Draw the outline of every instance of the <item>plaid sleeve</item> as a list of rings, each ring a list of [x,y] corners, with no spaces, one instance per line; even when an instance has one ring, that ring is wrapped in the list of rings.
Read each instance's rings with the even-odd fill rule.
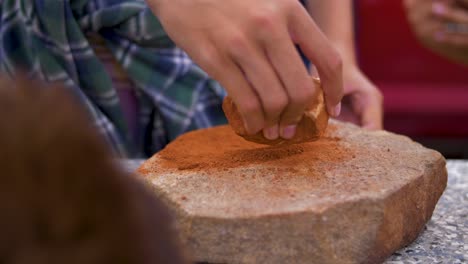
[[[125,157],[146,157],[159,150],[179,135],[188,131],[225,123],[225,118],[220,106],[225,93],[218,83],[209,78],[183,51],[176,47],[163,30],[159,22],[150,11],[143,0],[2,0],[0,4],[0,70],[13,76],[20,69],[25,70],[32,76],[37,77],[49,82],[61,82],[77,96],[93,118],[97,128],[117,155]],[[89,32],[97,33],[104,37],[108,46],[117,60],[127,72],[134,84],[139,102],[139,134],[132,139],[129,135],[120,102],[109,76],[102,63],[96,56],[86,37]]]

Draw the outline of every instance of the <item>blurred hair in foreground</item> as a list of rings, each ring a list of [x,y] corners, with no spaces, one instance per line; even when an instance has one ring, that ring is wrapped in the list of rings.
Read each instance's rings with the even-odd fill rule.
[[[57,86],[47,87],[38,82],[0,78],[0,263],[33,263],[37,264],[76,263],[186,263],[179,250],[176,237],[170,226],[170,218],[166,210],[145,186],[118,168],[84,112],[65,88]]]

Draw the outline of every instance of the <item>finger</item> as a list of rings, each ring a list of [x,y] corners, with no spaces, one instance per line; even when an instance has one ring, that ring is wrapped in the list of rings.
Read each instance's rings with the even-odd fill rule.
[[[297,8],[296,12],[291,13],[295,14],[290,17],[290,27],[289,29],[297,39],[297,43],[301,48],[307,58],[311,60],[317,68],[321,80],[327,106],[327,109],[330,115],[337,117],[340,111],[340,102],[343,96],[342,60],[338,53],[320,30],[315,23],[303,8]]]
[[[445,34],[443,25],[440,20],[433,17],[430,7],[431,5],[424,4],[424,5],[409,12],[408,17],[409,22],[411,22],[413,31],[418,38],[426,44],[433,41],[440,41],[444,38]]]
[[[225,87],[229,94],[233,99],[244,121],[244,125],[248,134],[252,135],[258,133],[265,125],[265,118],[260,100],[252,87],[246,79],[242,71],[233,63],[227,63],[221,67],[223,67],[223,72],[219,78],[221,84]]]
[[[252,87],[246,79],[242,71],[233,63],[226,64],[223,67],[224,71],[219,78],[221,84],[225,87],[229,94],[233,99],[244,121],[244,125],[248,134],[252,135],[258,133],[265,125],[265,118],[260,100]]]
[[[468,24],[468,11],[462,8],[457,7],[452,5],[448,5],[447,3],[443,2],[435,2],[432,4],[433,8],[434,15],[438,16],[438,17],[451,22],[456,23],[464,24]]]
[[[468,35],[456,34],[445,34],[441,40],[438,41],[452,46],[459,47],[466,47],[468,44]]]
[[[434,42],[438,42],[443,41],[447,34],[444,30],[443,26],[440,22],[431,20],[421,25],[415,32],[418,37],[425,43]]]
[[[281,117],[280,126],[280,133],[283,138],[293,138],[295,131],[295,126],[301,119],[305,110],[313,100],[315,92],[315,86],[309,73],[289,35],[286,27],[277,32],[269,35],[264,41],[267,53],[270,60],[285,87],[289,99],[289,103],[286,108]]]
[[[263,128],[265,120],[262,107],[255,91],[245,77],[245,76],[241,69],[229,58],[223,55],[215,48],[208,44],[197,46],[200,47],[196,52],[192,52],[192,59],[214,79],[218,81],[227,91],[235,103],[244,121],[244,125],[248,134],[255,134]]]
[[[364,128],[372,130],[382,129],[383,127],[383,113],[382,104],[378,102],[373,99],[374,101],[371,102],[368,106],[363,109],[363,113],[361,119],[361,123]]]
[[[260,100],[265,118],[265,127],[264,134],[266,138],[273,140],[279,137],[279,133],[278,124],[283,111],[288,104],[288,96],[284,87],[277,74],[264,51],[259,47],[254,47],[247,41],[246,37],[239,36],[234,38],[230,37],[230,42],[231,50],[229,51],[234,61],[240,66],[255,90]]]
[[[347,95],[343,100],[344,105],[349,104],[359,124],[363,127],[370,129],[381,129],[383,120],[383,94],[378,89],[359,69],[355,68],[352,72],[348,71],[346,75],[347,76],[346,81],[345,94]]]
[[[434,18],[433,12],[434,12],[433,2],[425,0],[410,0],[405,2],[405,4],[407,11],[407,16],[411,23],[412,23],[419,26],[423,25],[429,21],[432,21]]]
[[[458,35],[463,36],[467,36],[468,34],[468,23],[458,23],[443,21],[445,22],[441,23],[443,25],[443,29],[444,33]]]

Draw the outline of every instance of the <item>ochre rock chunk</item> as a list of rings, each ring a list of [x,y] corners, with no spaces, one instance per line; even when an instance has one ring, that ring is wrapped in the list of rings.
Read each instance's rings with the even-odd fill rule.
[[[337,263],[380,263],[398,249],[412,242],[423,229],[446,185],[447,177],[444,158],[440,153],[426,148],[408,138],[383,131],[367,131],[353,125],[330,120],[330,124],[322,137],[316,141],[273,148],[244,140],[236,135],[229,126],[224,126],[191,132],[181,136],[139,167],[139,174],[153,187],[156,194],[172,209],[181,238],[186,248],[190,250],[194,262],[227,263]]]
[[[239,113],[235,104],[232,99],[228,95],[224,100],[223,105],[223,109],[230,124],[235,133],[249,141],[255,142],[260,144],[275,145],[282,145],[313,141],[317,140],[324,132],[327,126],[329,117],[325,106],[323,93],[319,79],[314,78],[313,80],[316,87],[316,93],[313,100],[310,104],[309,108],[305,111],[303,116],[297,127],[296,135],[292,139],[288,140],[281,138],[274,140],[269,140],[264,137],[262,131],[259,132],[253,135],[248,135],[244,126],[240,113]]]

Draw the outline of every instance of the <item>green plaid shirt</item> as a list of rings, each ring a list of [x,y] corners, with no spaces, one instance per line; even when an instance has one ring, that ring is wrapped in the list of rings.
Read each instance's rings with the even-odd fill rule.
[[[49,82],[60,82],[75,93],[92,116],[98,129],[115,152],[122,157],[148,157],[165,146],[169,142],[181,134],[191,130],[226,123],[221,107],[225,91],[190,60],[186,54],[172,43],[143,0],[0,0],[0,72],[14,76],[20,69],[27,72],[32,77],[37,77]],[[139,109],[137,135],[132,137],[123,114],[123,109],[111,80],[102,63],[96,56],[84,34],[95,32],[105,39],[107,45],[135,85]]]

